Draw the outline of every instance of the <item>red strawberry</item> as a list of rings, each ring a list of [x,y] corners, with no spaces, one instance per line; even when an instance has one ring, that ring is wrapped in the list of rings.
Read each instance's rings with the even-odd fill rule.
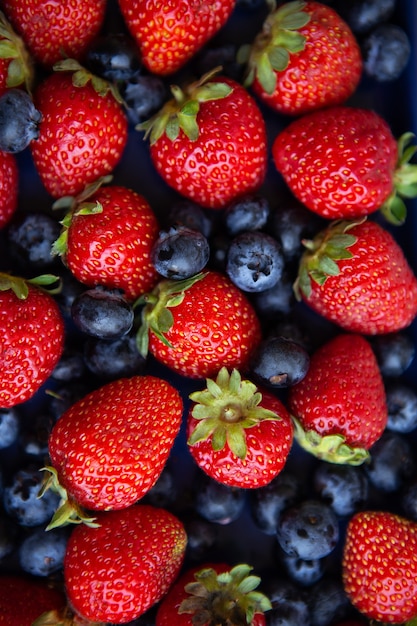
[[[54,198],[80,193],[88,184],[113,171],[120,160],[127,141],[127,120],[123,109],[109,90],[97,92],[91,80],[84,83],[85,73],[81,70],[74,72],[58,72],[49,76],[39,85],[35,94],[35,105],[42,115],[42,119],[39,125],[39,138],[31,143],[31,150],[35,166],[46,189]],[[73,67],[69,64],[63,67]]]
[[[49,527],[52,527],[73,521],[83,514],[79,507],[96,510],[106,510],[127,508],[141,498],[156,482],[164,467],[180,427],[183,409],[183,403],[177,390],[164,379],[148,375],[115,380],[91,392],[67,409],[54,426],[49,438],[49,451],[52,467],[45,468],[52,473],[44,485],[44,490],[51,487],[63,496],[63,504],[56,513]]]
[[[142,61],[146,68],[154,74],[163,75],[172,74],[186,64],[205,43],[215,35],[226,22],[231,14],[235,4],[235,0],[204,0],[169,0],[163,3],[153,0],[149,0],[145,3],[137,0],[119,0],[119,5],[128,28],[138,44],[140,49]]]
[[[0,11],[0,96],[9,88],[17,87],[23,85],[29,90],[31,89],[34,73],[32,60],[26,48],[25,42],[17,34],[6,18],[3,12]]]
[[[0,229],[7,225],[17,209],[19,174],[16,158],[13,154],[0,151]]]
[[[37,285],[46,285],[50,282],[56,282],[56,277],[44,276],[30,281],[0,273],[0,408],[8,408],[22,403],[31,398],[49,377],[62,355],[64,342],[64,322],[58,306],[53,297]]]
[[[98,514],[99,528],[91,528],[83,524],[75,527],[68,541],[64,563],[64,581],[70,605],[82,617],[89,620],[119,624],[136,619],[162,598],[178,575],[184,556],[187,538],[183,525],[174,515],[163,509],[145,505],[134,505],[126,509]]]
[[[343,558],[343,580],[345,590],[350,600],[358,610],[370,619],[392,624],[403,624],[417,617],[417,524],[398,515],[383,511],[365,511],[356,514],[351,518],[347,530]]]
[[[341,463],[359,464],[369,458],[369,449],[379,438],[386,427],[387,419],[387,409],[384,385],[374,353],[370,344],[363,336],[351,334],[340,334],[329,340],[314,352],[311,358],[309,370],[303,380],[289,389],[288,407],[295,420],[295,438],[301,446],[319,458],[332,462]]]
[[[309,209],[327,219],[353,218],[370,214],[380,209],[388,220],[395,224],[402,224],[406,215],[406,208],[401,196],[412,197],[417,195],[417,166],[408,163],[417,148],[408,146],[413,134],[405,133],[397,143],[387,122],[373,110],[350,107],[332,107],[320,111],[316,111],[291,122],[275,139],[272,146],[272,152],[275,165],[294,195]]]
[[[85,194],[75,202],[70,213],[63,220],[63,231],[53,248],[53,252],[61,254],[64,262],[78,281],[89,286],[101,285],[111,289],[122,289],[127,300],[133,300],[154,287],[158,279],[158,275],[151,261],[151,250],[160,230],[156,216],[145,198],[132,190],[121,186],[110,186],[95,191],[87,199]]]
[[[298,115],[320,108],[343,103],[354,93],[362,75],[362,60],[358,42],[347,24],[336,11],[323,3],[311,1],[305,2],[297,0],[293,2],[287,2],[277,7],[275,1],[269,2],[272,8],[252,46],[243,46],[239,52],[239,57],[242,62],[247,62],[247,73],[246,86],[251,84],[256,95],[276,111],[286,114]]]
[[[402,250],[391,234],[377,223],[369,220],[353,222],[333,222],[312,240],[305,242],[306,250],[301,258],[298,276],[295,286],[296,294],[318,313],[346,330],[368,335],[383,334],[397,331],[409,326],[417,314],[417,280]]]
[[[224,77],[215,77],[213,72],[182,90],[176,86],[172,87],[173,97],[151,120],[139,125],[139,129],[146,130],[145,137],[150,133],[150,154],[156,169],[165,181],[179,193],[205,207],[215,209],[223,208],[237,197],[257,190],[264,181],[267,164],[267,149],[265,125],[261,112],[253,99],[239,83]]]
[[[191,454],[198,465],[212,478],[231,487],[248,488],[262,487],[275,478],[283,468],[291,448],[293,435],[293,427],[290,416],[286,409],[277,397],[265,390],[259,390],[250,380],[242,380],[238,371],[234,370],[229,374],[226,368],[222,368],[215,380],[208,380],[206,389],[190,394],[191,403],[187,423],[188,444]]]
[[[3,574],[0,578],[0,625],[5,626],[32,626],[39,617],[45,613],[58,616],[66,605],[66,598],[64,593],[49,585],[47,581],[14,574],[7,575]],[[49,624],[59,623],[50,621]],[[48,624],[45,620],[44,624]],[[40,626],[43,622],[39,622]]]
[[[49,0],[20,0],[16,2],[12,0],[3,0],[2,5],[7,16],[16,30],[22,37],[31,53],[36,59],[47,66],[51,66],[56,62],[66,57],[80,59],[100,29],[104,19],[105,9],[106,4],[105,0],[77,0],[77,2],[62,3]]]
[[[144,357],[149,351],[156,359],[182,375],[192,378],[203,378],[215,376],[222,367],[244,369],[252,353],[260,342],[261,336],[260,322],[252,305],[244,293],[237,288],[226,275],[213,271],[207,271],[184,281],[166,280],[160,281],[152,292],[142,297],[137,304],[146,304],[142,311],[142,325],[138,334],[138,347]]]

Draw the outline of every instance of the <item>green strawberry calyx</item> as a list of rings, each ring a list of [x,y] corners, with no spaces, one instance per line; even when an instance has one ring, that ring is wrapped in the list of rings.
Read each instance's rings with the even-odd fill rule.
[[[61,280],[58,276],[51,274],[46,274],[31,278],[24,278],[0,272],[0,292],[11,290],[19,300],[24,300],[28,297],[29,291],[29,285],[33,285],[52,295],[60,293],[62,286]]]
[[[190,582],[185,587],[185,591],[190,595],[182,601],[178,609],[178,614],[192,614],[192,624],[196,625],[211,624],[227,624],[231,626],[249,626],[253,623],[255,614],[264,613],[272,608],[271,603],[267,596],[256,590],[262,580],[258,577],[251,574],[253,568],[245,564],[238,564],[226,572],[218,573],[212,568],[205,568],[194,574],[195,582]]]
[[[410,145],[415,136],[412,132],[406,132],[398,139],[398,157],[393,182],[394,190],[382,206],[380,210],[382,214],[389,223],[398,226],[404,224],[407,214],[407,209],[403,198],[417,198],[417,164],[410,162],[417,151],[417,145]]]
[[[302,243],[306,249],[300,259],[298,275],[293,286],[296,299],[301,300],[302,295],[309,299],[312,289],[312,281],[322,286],[330,276],[336,276],[341,272],[337,261],[352,258],[353,254],[349,249],[358,239],[349,232],[352,228],[364,222],[366,218],[351,221],[339,220],[332,222],[325,229],[321,231],[311,240],[304,239]]]
[[[191,446],[211,438],[212,447],[214,451],[222,450],[227,444],[232,452],[240,459],[245,459],[247,452],[245,429],[254,427],[264,420],[280,420],[281,418],[278,414],[261,406],[262,396],[255,384],[248,380],[242,380],[240,372],[234,368],[230,374],[224,366],[218,373],[216,380],[206,379],[207,387],[203,390],[192,393],[189,397],[195,403],[192,412],[192,417],[199,422],[186,443]]]
[[[165,134],[171,141],[175,141],[182,131],[190,141],[195,141],[199,138],[198,114],[201,104],[209,101],[222,99],[230,95],[233,90],[231,86],[221,80],[217,81],[213,78],[222,68],[216,67],[196,81],[182,88],[177,85],[171,85],[172,98],[165,103],[161,110],[148,120],[136,126],[136,130],[145,131],[145,139],[149,138],[152,145]]]
[[[370,457],[369,451],[363,448],[348,445],[344,436],[340,434],[325,435],[321,435],[314,430],[304,430],[298,419],[293,415],[291,416],[294,426],[294,437],[298,444],[305,450],[317,458],[321,460],[337,464],[343,464],[357,466],[369,461]]]
[[[263,25],[262,29],[255,39],[252,45],[244,45],[239,49],[237,58],[238,62],[247,67],[246,76],[244,82],[245,87],[250,86],[256,78],[266,93],[271,94],[275,91],[277,82],[277,73],[285,70],[290,62],[290,55],[298,53],[304,50],[306,38],[298,31],[309,23],[311,16],[304,10],[306,2],[299,0],[288,2],[277,8],[275,0],[268,0],[271,10]]]
[[[0,11],[0,59],[11,59],[7,69],[6,84],[8,88],[15,88],[24,85],[28,93],[30,93],[33,85],[34,77],[34,65],[22,38],[18,36],[11,25],[6,18],[3,12]]]
[[[53,66],[53,70],[59,72],[72,72],[72,82],[75,87],[85,87],[89,82],[99,96],[104,97],[110,93],[119,104],[124,105],[124,102],[119,90],[115,84],[94,74],[79,63],[76,59],[67,58],[56,62]]]

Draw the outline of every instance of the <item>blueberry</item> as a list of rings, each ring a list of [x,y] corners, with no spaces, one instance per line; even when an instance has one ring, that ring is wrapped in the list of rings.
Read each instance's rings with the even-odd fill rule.
[[[0,510],[0,561],[10,554],[16,549],[18,540],[18,530],[16,525],[14,521],[4,512]]]
[[[298,625],[308,626],[309,622],[309,613],[307,605],[303,598],[302,591],[294,584],[288,580],[272,578],[268,582],[265,588],[265,592],[272,605],[272,609],[265,614],[267,626],[291,626]]]
[[[139,73],[121,86],[120,90],[125,103],[127,116],[131,124],[136,125],[147,120],[162,107],[168,97],[168,91],[166,85],[160,77],[144,73]]]
[[[114,379],[122,377],[128,377],[133,375],[142,373],[145,367],[146,360],[139,352],[137,348],[136,339],[135,335],[131,333],[119,339],[111,341],[90,338],[85,342],[84,351],[84,361],[89,371],[96,376],[108,379]]]
[[[371,338],[371,344],[375,354],[382,375],[387,378],[392,377],[399,377],[406,371],[413,361],[415,354],[415,347],[412,338],[404,332],[397,332],[391,333],[384,335],[379,335]]]
[[[353,32],[357,35],[366,33],[375,27],[391,18],[394,12],[397,0],[351,0],[347,3],[346,0],[337,0],[335,8],[348,24]]]
[[[407,481],[404,484],[400,494],[400,502],[402,509],[403,514],[408,518],[413,521],[417,522],[417,477],[414,477]]]
[[[70,381],[82,378],[86,372],[86,366],[82,351],[72,346],[65,346],[63,354],[55,367],[51,375],[54,380],[61,381]]]
[[[237,62],[237,52],[238,48],[236,44],[232,43],[221,43],[218,45],[213,45],[203,47],[194,60],[196,67],[196,73],[201,76],[213,70],[218,67],[221,67],[221,75],[229,77],[238,82],[242,81],[244,73],[244,68],[241,64]]]
[[[0,98],[0,150],[4,152],[15,153],[22,152],[32,141],[37,139],[39,135],[39,124],[41,120],[41,114],[36,108],[30,95],[21,89],[10,88]]]
[[[265,321],[275,320],[280,316],[284,316],[288,315],[293,311],[295,303],[295,299],[293,287],[293,280],[291,280],[284,268],[281,278],[278,283],[269,289],[253,294],[252,301],[261,319]]]
[[[47,532],[43,528],[35,530],[22,541],[18,553],[20,566],[24,572],[34,576],[47,577],[54,573],[62,570],[68,538],[68,532],[66,528],[57,528]]]
[[[200,563],[212,558],[213,551],[216,545],[218,535],[216,525],[198,516],[194,516],[184,520],[184,525],[187,535],[187,547],[186,558],[192,563]]]
[[[279,515],[286,509],[295,504],[300,494],[301,485],[297,477],[285,469],[266,486],[257,489],[250,493],[249,501],[249,505],[252,516],[257,527],[265,534],[272,535],[276,534]]]
[[[22,434],[22,446],[25,454],[31,457],[39,458],[40,463],[47,457],[49,452],[48,445],[49,435],[56,420],[52,414],[47,411],[43,412],[39,411],[32,417],[31,415],[30,425],[27,425]]]
[[[413,431],[417,428],[417,392],[409,385],[399,380],[393,380],[386,384],[386,394],[388,414],[387,430],[394,431],[400,433],[409,433]]]
[[[38,496],[44,477],[43,473],[38,468],[34,469],[30,468],[24,468],[17,471],[11,478],[10,483],[4,487],[3,502],[5,510],[20,525],[26,527],[33,527],[48,522],[53,515],[59,503],[59,496],[50,490],[46,491],[44,496],[40,499]]]
[[[348,517],[357,511],[365,507],[368,498],[369,486],[367,478],[362,468],[346,465],[339,465],[320,462],[314,473],[313,480],[314,488],[320,498],[328,504],[336,514],[341,517]]]
[[[141,502],[157,507],[164,508],[169,508],[174,505],[175,502],[178,497],[177,488],[174,473],[170,465],[166,465],[164,468],[157,481],[149,491],[145,495],[142,499]]]
[[[361,47],[363,59],[363,68],[366,75],[379,82],[392,81],[400,77],[406,66],[409,60],[411,52],[411,46],[409,38],[405,31],[399,26],[392,24],[381,24],[366,36],[361,43]]]
[[[204,209],[200,205],[188,200],[183,200],[175,203],[171,206],[168,212],[168,221],[170,226],[176,226],[180,225],[201,233],[207,238],[212,234],[213,226],[213,220],[209,217]]]
[[[116,339],[125,335],[131,330],[134,319],[134,314],[132,306],[125,299],[120,293],[106,290],[101,288],[95,288],[86,290],[74,299],[71,308],[71,313],[72,319],[78,328],[83,332],[91,336],[103,339]]]
[[[323,559],[303,559],[296,556],[291,556],[285,553],[282,557],[282,561],[289,579],[301,587],[308,587],[318,582],[323,577],[325,570]]]
[[[109,33],[97,38],[90,46],[86,55],[85,64],[92,73],[109,81],[127,81],[135,77],[140,69],[140,57],[138,48],[134,40],[123,33]]]
[[[13,407],[9,409],[0,409],[0,449],[7,448],[16,442],[20,431],[20,418],[17,409]]]
[[[262,341],[253,356],[250,363],[250,371],[260,383],[269,387],[278,388],[282,388],[292,386],[298,383],[304,378],[308,371],[310,362],[310,357],[306,350],[296,342],[283,337],[272,337]]]
[[[199,231],[190,229],[184,226],[173,226],[167,231],[161,231],[152,248],[151,253],[151,260],[157,272],[163,277],[176,280],[186,279],[200,272],[207,265],[210,254],[210,247],[207,238]]]
[[[224,220],[228,233],[233,236],[246,231],[260,230],[265,226],[268,220],[270,212],[269,202],[265,197],[257,195],[250,195],[238,199],[226,207],[224,216]]]
[[[50,216],[44,213],[38,212],[19,214],[10,224],[7,233],[8,242],[10,246],[10,253],[13,258],[21,267],[25,268],[29,265],[36,269],[43,270],[54,265],[57,262],[51,254],[52,245],[59,236],[61,228],[58,222]]]
[[[311,626],[328,626],[338,621],[346,618],[352,610],[351,605],[345,592],[342,581],[337,577],[331,577],[326,576],[309,588],[305,596],[310,612]]]
[[[274,238],[260,231],[242,232],[232,239],[227,254],[226,272],[233,283],[245,292],[258,292],[271,288],[279,282],[283,272],[284,262],[280,246]]]
[[[375,488],[384,493],[392,493],[397,491],[402,487],[406,480],[412,476],[416,468],[414,458],[414,451],[409,441],[404,437],[397,433],[385,431],[376,443],[370,448],[371,462],[365,466],[365,470],[370,481]]]
[[[241,516],[246,500],[246,490],[230,487],[222,484],[209,477],[201,476],[196,482],[196,487],[194,499],[194,504],[195,510],[201,517],[210,522],[222,525],[226,525],[236,520]]]

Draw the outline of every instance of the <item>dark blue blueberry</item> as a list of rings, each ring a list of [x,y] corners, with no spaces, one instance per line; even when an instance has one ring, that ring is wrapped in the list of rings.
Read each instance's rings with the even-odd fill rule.
[[[225,273],[227,262],[227,258],[228,252],[232,239],[225,231],[220,230],[216,230],[210,238],[209,240],[211,252],[209,262],[211,268]]]
[[[81,347],[80,349],[79,349],[73,345],[66,345],[64,351],[59,361],[51,374],[54,380],[61,381],[70,381],[82,378],[86,372],[86,367]]]
[[[280,320],[270,327],[269,336],[272,337],[281,337],[297,343],[301,346],[310,354],[313,352],[311,337],[308,333],[306,326],[300,323],[292,317],[287,317]]]
[[[79,282],[67,268],[61,264],[63,266],[60,270],[61,286],[61,290],[55,297],[63,316],[72,322],[71,315],[71,308],[75,298],[81,295],[86,289],[85,285]]]
[[[41,460],[46,458],[48,454],[48,441],[51,430],[56,421],[52,414],[38,410],[35,415],[30,417],[30,423],[26,419],[26,424],[21,436],[23,451],[30,457],[38,457],[41,464]]]
[[[241,64],[237,62],[237,53],[238,47],[233,43],[230,42],[217,45],[204,46],[196,56],[193,62],[196,67],[196,73],[201,76],[217,68],[221,67],[221,71],[218,75],[226,76],[238,82],[242,81],[244,73],[244,68]]]
[[[344,590],[342,581],[336,576],[329,576],[323,578],[307,590],[305,597],[310,613],[311,626],[328,626],[344,619],[352,613],[352,607]]]
[[[140,57],[138,48],[134,40],[130,37],[123,33],[110,33],[99,37],[90,45],[85,58],[85,65],[93,74],[110,81],[127,81],[135,77],[140,69]]]
[[[412,338],[407,334],[403,332],[397,332],[388,334],[376,336],[370,339],[382,375],[387,378],[400,376],[406,371],[413,361],[415,354],[415,347]]]
[[[18,553],[20,566],[24,572],[34,576],[43,577],[47,577],[54,573],[62,570],[65,555],[66,547],[69,535],[67,528],[58,528],[45,532],[45,528],[41,528],[35,530],[24,539],[19,547]]]
[[[416,469],[414,454],[414,450],[411,444],[405,437],[398,433],[385,431],[376,443],[371,447],[370,452],[371,458],[370,463],[365,465],[365,470],[371,484],[377,489],[385,493],[392,493],[397,491],[402,487],[406,480],[412,476]]]
[[[308,371],[310,363],[310,358],[308,352],[298,343],[283,337],[271,337],[261,342],[259,346],[256,350],[249,364],[250,370],[256,379],[263,385],[273,388],[283,388],[292,386],[298,383],[304,378]]]
[[[191,564],[207,561],[211,559],[215,548],[218,537],[218,527],[214,524],[198,516],[193,516],[184,520],[184,525],[187,535],[187,545],[186,558]]]
[[[387,430],[394,431],[400,433],[409,433],[413,431],[417,428],[417,392],[409,385],[399,380],[393,380],[386,384],[386,394],[388,414]]]
[[[290,580],[302,587],[309,587],[319,581],[323,576],[325,572],[325,566],[324,559],[303,559],[296,556],[291,556],[287,554],[283,554],[281,558],[283,564],[286,572]]]
[[[157,272],[162,276],[169,279],[180,280],[188,278],[195,275],[205,268],[208,262],[210,254],[210,247],[207,238],[199,231],[190,229],[184,226],[173,226],[167,231],[161,231],[152,248],[151,253],[151,260]]]
[[[264,533],[270,535],[275,535],[279,517],[283,511],[293,505],[299,498],[301,490],[300,481],[290,472],[285,469],[266,486],[250,491],[249,504],[252,516],[257,527]]]
[[[0,409],[0,449],[7,448],[16,442],[20,431],[20,419],[18,411],[14,407],[9,409]]]
[[[281,515],[278,521],[277,532],[277,539],[280,546],[288,555],[306,560],[321,559],[330,554],[337,545],[339,538],[339,529],[337,517],[331,508],[320,500],[309,499],[286,509]]]
[[[85,343],[84,350],[84,361],[89,371],[96,376],[108,379],[115,379],[123,377],[127,377],[142,373],[145,367],[146,360],[139,352],[137,348],[136,339],[135,335],[131,333],[113,341],[89,338]]]
[[[141,500],[142,503],[149,504],[156,507],[168,509],[174,505],[178,497],[178,490],[173,469],[168,463],[164,468],[157,481]]]
[[[228,232],[231,236],[235,236],[240,233],[247,231],[260,230],[265,226],[268,220],[270,212],[269,202],[265,197],[257,195],[250,195],[238,199],[226,207],[224,215],[224,221]]]
[[[242,514],[246,501],[246,493],[244,489],[235,488],[222,484],[207,476],[200,476],[196,481],[194,499],[194,510],[204,519],[211,522],[222,525],[226,525],[238,519]]]
[[[357,511],[363,509],[367,502],[369,490],[369,486],[367,478],[362,468],[348,465],[340,465],[321,462],[317,467],[314,473],[313,480],[315,490],[322,500],[328,504],[338,516],[344,517],[348,517]]]
[[[231,242],[227,254],[226,272],[233,283],[245,292],[259,292],[271,288],[278,283],[282,275],[284,267],[284,261],[280,245],[274,238],[260,231],[251,231],[238,234]]]
[[[46,491],[42,498],[38,497],[44,477],[44,473],[37,468],[24,468],[17,471],[11,478],[8,484],[4,486],[3,500],[4,508],[8,515],[17,521],[18,524],[25,527],[34,527],[49,522],[55,511],[59,502],[59,496],[50,490]]]
[[[171,206],[168,212],[168,222],[170,226],[184,226],[194,231],[198,231],[204,235],[207,239],[212,233],[213,227],[213,220],[208,216],[206,211],[199,205],[189,200],[183,200],[175,203]]]
[[[117,339],[127,334],[133,326],[134,316],[133,308],[120,293],[106,290],[101,288],[95,288],[86,290],[74,299],[71,308],[71,316],[74,323],[82,332],[94,337],[101,339]]]
[[[166,86],[164,82],[159,76],[143,73],[139,73],[123,84],[120,88],[121,93],[125,103],[127,116],[131,124],[136,125],[145,121],[160,109],[168,98],[169,94]]]
[[[272,605],[272,609],[265,614],[267,626],[292,626],[299,625],[308,626],[309,622],[309,611],[306,602],[304,601],[302,591],[293,583],[285,579],[270,579],[265,584],[265,593],[269,599]]]
[[[295,299],[293,287],[293,281],[288,275],[284,268],[283,274],[277,284],[270,288],[253,294],[252,301],[261,319],[265,321],[275,320],[280,316],[287,316],[292,312],[295,304]]]
[[[390,19],[394,12],[397,0],[351,0],[347,3],[346,0],[337,0],[334,7],[348,24],[353,32],[357,35],[360,35],[368,32],[377,26]]]
[[[26,268],[29,266],[40,271],[53,266],[57,261],[51,254],[51,249],[53,244],[59,236],[61,228],[58,222],[50,216],[46,214],[37,212],[23,214],[19,213],[10,224],[7,231],[7,236],[10,249],[10,255],[19,267]]]
[[[17,547],[19,536],[18,532],[18,528],[14,520],[2,511],[0,511],[0,561],[13,552]]]
[[[393,81],[400,77],[406,67],[410,57],[411,51],[411,44],[407,33],[399,26],[392,24],[382,24],[377,27],[364,38],[361,43],[361,47],[363,60],[363,68],[366,75],[379,82]]]
[[[400,493],[400,503],[404,516],[416,522],[417,522],[417,477],[413,476],[410,480],[406,481]]]
[[[30,95],[25,90],[12,88],[7,90],[0,98],[0,150],[4,152],[15,153],[22,152],[32,141],[37,139],[39,135],[39,125],[41,118],[41,114],[36,108]]]

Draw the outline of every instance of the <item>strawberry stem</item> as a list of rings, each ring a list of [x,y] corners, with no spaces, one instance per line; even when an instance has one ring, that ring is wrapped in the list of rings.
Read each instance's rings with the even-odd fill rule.
[[[407,209],[403,198],[413,198],[417,197],[417,164],[409,163],[417,151],[417,145],[410,145],[411,141],[416,137],[412,132],[406,132],[398,139],[398,155],[397,166],[394,175],[394,190],[382,206],[380,210],[387,221],[392,224],[398,226],[404,224],[407,214]]]

